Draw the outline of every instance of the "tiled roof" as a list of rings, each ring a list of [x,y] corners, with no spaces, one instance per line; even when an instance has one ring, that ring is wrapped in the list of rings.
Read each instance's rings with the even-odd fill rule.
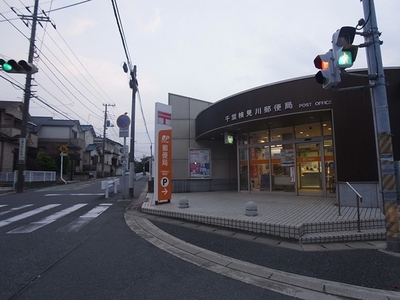
[[[77,120],[60,120],[54,119],[51,117],[49,117],[33,116],[32,119],[33,121],[37,126],[34,131],[35,133],[39,132],[42,126],[64,127],[72,127],[76,125],[76,126],[81,127],[80,122]]]
[[[39,126],[43,125],[50,126],[67,126],[71,127],[77,124],[79,124],[79,121],[75,120],[56,120],[51,117],[41,117],[33,116],[32,118],[35,124],[39,125]]]
[[[0,109],[5,109],[11,106],[16,106],[24,104],[20,101],[6,101],[0,100]]]
[[[97,145],[95,144],[91,144],[87,146],[85,150],[86,151],[90,152],[91,151],[95,150],[97,147]]]

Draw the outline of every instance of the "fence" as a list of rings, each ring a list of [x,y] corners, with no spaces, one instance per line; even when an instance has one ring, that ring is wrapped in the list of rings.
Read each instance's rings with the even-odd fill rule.
[[[14,172],[0,172],[0,183],[2,183],[13,182],[14,180]]]
[[[52,171],[31,171],[25,170],[24,173],[25,182],[45,182],[56,181],[56,172]],[[18,180],[18,171],[13,171],[15,172],[0,172],[0,183],[13,183],[13,189],[15,189],[15,185]]]
[[[25,181],[26,182],[39,182],[56,181],[56,172],[52,171],[24,171]],[[17,182],[18,172],[16,171],[14,172],[15,178],[14,182]]]

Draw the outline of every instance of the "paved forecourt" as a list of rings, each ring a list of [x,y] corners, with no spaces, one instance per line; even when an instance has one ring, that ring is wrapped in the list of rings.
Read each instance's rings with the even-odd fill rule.
[[[300,196],[247,193],[239,193],[235,191],[226,192],[176,193],[172,194],[171,203],[154,205],[153,194],[147,194],[148,201],[144,203],[141,208],[142,212],[169,217],[179,218],[211,225],[237,229],[298,240],[303,243],[315,243],[379,240],[385,240],[384,216],[379,208],[360,208],[361,232],[357,228],[357,207],[341,207],[339,211],[335,198],[312,196]],[[257,216],[246,216],[246,204],[251,201],[257,205]],[[187,208],[180,208],[181,199],[187,199],[189,204]]]

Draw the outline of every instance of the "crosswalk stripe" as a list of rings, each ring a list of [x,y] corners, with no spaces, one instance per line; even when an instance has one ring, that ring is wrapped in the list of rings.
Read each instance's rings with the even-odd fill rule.
[[[8,234],[23,233],[29,233],[34,231],[55,221],[72,212],[81,208],[82,207],[88,205],[86,204],[77,204],[70,207],[55,213],[52,215],[46,217],[36,222],[33,222],[29,224],[15,229],[8,232],[6,233]]]
[[[10,218],[2,221],[0,221],[0,227],[2,227],[8,225],[12,223],[29,217],[55,207],[59,206],[61,204],[50,204],[27,212]]]
[[[68,232],[72,231],[76,232],[78,231],[88,223],[92,220],[97,217],[106,210],[113,204],[111,203],[104,203],[97,206],[92,209],[85,214],[81,216],[76,220],[61,228],[57,231]]]
[[[103,193],[81,193],[65,194],[58,194],[52,193],[54,194],[46,194],[43,196],[47,197],[51,197],[63,195],[63,196],[67,195],[74,196],[102,196],[105,194]]]
[[[26,204],[28,205],[24,205],[19,207],[11,208],[10,210],[6,211],[0,212],[0,216],[3,215],[10,213],[14,211],[15,211],[29,207],[34,205],[32,204]]]

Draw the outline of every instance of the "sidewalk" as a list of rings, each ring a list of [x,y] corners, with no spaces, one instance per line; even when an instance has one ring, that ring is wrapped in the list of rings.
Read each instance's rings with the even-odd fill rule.
[[[293,234],[289,229],[304,227],[307,224],[319,225],[352,224],[356,215],[354,208],[343,208],[340,215],[333,199],[313,197],[296,197],[248,194],[242,194],[235,192],[214,192],[210,193],[196,193],[174,194],[170,204],[151,205],[151,194],[147,194],[148,201],[141,204],[141,211],[151,215],[143,214],[132,208],[125,213],[125,219],[130,228],[140,236],[161,249],[184,260],[214,272],[254,285],[301,299],[400,299],[400,293],[396,291],[389,291],[390,282],[397,283],[398,276],[387,272],[391,270],[397,274],[398,254],[389,255],[381,251],[372,251],[367,249],[384,250],[386,242],[382,241],[375,241],[348,243],[345,248],[358,250],[342,251],[329,251],[341,249],[339,243],[331,243],[332,248],[324,247],[325,252],[318,252],[317,245],[309,244],[310,248],[306,251],[297,252],[302,246],[295,243],[285,242],[279,243],[298,247],[281,248],[260,243],[258,247],[252,242],[252,248],[235,250],[237,243],[225,244],[224,249],[202,247],[196,246],[196,239],[207,238],[202,233],[189,235],[189,241],[180,239],[179,226],[169,230],[167,223],[177,223],[186,228],[195,227],[183,224],[182,220],[194,221],[220,227],[227,227],[256,232],[274,228],[276,235]],[[378,209],[362,209],[362,218],[365,224],[374,223],[370,220],[380,220],[384,217]],[[248,201],[256,202],[258,215],[253,217],[245,216],[245,208]],[[179,202],[183,198],[189,199],[189,208],[179,208]],[[157,216],[181,219],[161,222]],[[364,285],[378,286],[382,289],[371,288]],[[348,266],[349,261],[354,262],[355,266]],[[349,248],[350,243],[360,245]],[[225,243],[230,243],[225,238],[221,236]],[[201,230],[202,224],[194,230]],[[140,201],[135,201],[138,208]],[[224,229],[217,229],[213,234]],[[331,266],[332,260],[336,262]]]
[[[318,243],[364,241],[377,241],[386,239],[384,216],[379,208],[360,208],[360,221],[361,229],[358,233],[357,220],[357,209],[353,207],[341,207],[340,212],[335,199],[322,197],[275,195],[239,193],[235,191],[225,191],[223,192],[179,193],[172,194],[171,203],[154,205],[153,194],[147,194],[148,201],[143,204],[141,209],[144,213],[176,218],[217,226],[237,229],[291,239],[304,244],[311,243]],[[246,216],[246,204],[251,201],[255,203],[257,210],[257,216]],[[187,199],[190,207],[180,208],[179,202],[183,199]]]

